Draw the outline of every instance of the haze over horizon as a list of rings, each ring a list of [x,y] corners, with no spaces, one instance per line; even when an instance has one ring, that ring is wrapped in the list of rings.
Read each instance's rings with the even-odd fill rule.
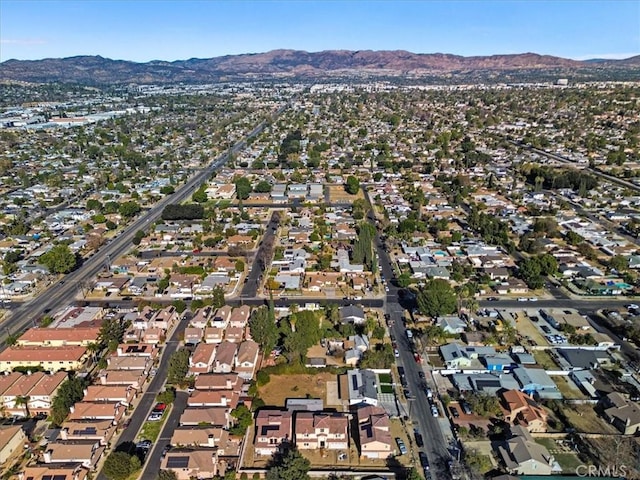
[[[412,1],[172,1],[63,1],[3,0],[0,4],[0,62],[12,59],[29,60],[87,55],[99,55],[107,58],[140,62],[155,60],[169,61],[263,52],[278,49],[315,51],[334,50],[405,50],[415,53],[443,53],[466,56],[477,56],[531,52],[579,60],[625,58],[640,54],[640,2],[620,0],[610,1]]]

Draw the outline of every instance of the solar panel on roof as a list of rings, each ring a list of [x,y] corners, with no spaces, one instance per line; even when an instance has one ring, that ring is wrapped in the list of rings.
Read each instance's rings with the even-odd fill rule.
[[[187,456],[183,456],[175,457],[177,456],[173,456],[167,459],[167,468],[171,469],[172,468],[187,468],[189,463],[189,457]]]
[[[53,480],[66,480],[66,475],[54,475],[53,478]]]
[[[94,435],[98,432],[97,431],[96,427],[85,427],[87,428],[75,430],[73,431],[73,435]]]

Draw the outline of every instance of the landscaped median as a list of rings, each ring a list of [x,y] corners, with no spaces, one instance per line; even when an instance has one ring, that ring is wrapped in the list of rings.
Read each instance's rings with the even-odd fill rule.
[[[172,405],[170,403],[167,407],[159,420],[151,421],[147,420],[142,426],[138,434],[138,440],[149,440],[154,443],[157,439],[169,414]]]

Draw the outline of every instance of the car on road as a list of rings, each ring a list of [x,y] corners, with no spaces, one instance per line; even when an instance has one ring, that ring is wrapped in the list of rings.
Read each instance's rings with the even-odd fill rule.
[[[438,409],[436,405],[432,405],[431,408],[431,410],[432,416],[436,418],[440,416],[439,415]]]
[[[488,296],[487,301],[491,301],[493,302],[495,301],[499,301],[499,298],[497,297],[489,297]]]
[[[408,451],[404,442],[401,438],[397,437],[396,438],[395,440],[401,455],[403,455],[407,454]]]
[[[431,400],[433,397],[433,393],[431,389],[430,388],[426,388],[425,391],[425,395],[426,393],[427,398]]]
[[[415,358],[416,363],[421,363],[422,361],[422,359],[419,353],[415,353],[414,356],[414,360]]]
[[[521,297],[517,299],[519,302],[526,302],[529,300],[525,297]]]
[[[527,300],[530,302],[537,302],[538,300],[538,298],[536,297],[532,297]]]
[[[423,380],[425,380],[426,376],[425,378],[425,373],[423,371],[419,371],[418,374],[419,378]]]
[[[394,349],[394,356],[397,358],[399,358],[400,354],[399,355],[399,351],[398,349]]]

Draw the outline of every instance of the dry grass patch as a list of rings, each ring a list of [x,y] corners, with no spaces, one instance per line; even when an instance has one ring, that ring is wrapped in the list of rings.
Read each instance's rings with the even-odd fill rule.
[[[574,383],[574,382],[567,377],[561,376],[554,376],[553,379],[554,383],[555,383],[565,399],[586,399],[587,397],[582,392]]]
[[[312,398],[320,398],[324,400],[326,397],[326,391],[325,384],[329,381],[336,381],[336,375],[328,373],[321,373],[316,375],[304,374],[274,375],[270,375],[270,382],[258,388],[260,398],[269,406],[284,406],[287,398],[303,398],[308,395]]]
[[[532,353],[537,363],[541,366],[546,370],[557,370],[559,367],[548,352],[547,350],[537,350]]]
[[[356,195],[352,195],[346,192],[343,185],[328,185],[329,193],[329,198],[331,202],[343,202],[347,201],[352,202],[357,199],[363,199],[364,197],[362,190],[359,190]]]
[[[571,424],[571,426],[579,432],[586,433],[592,433],[615,434],[620,433],[614,427],[603,419],[599,417],[590,405],[573,405],[575,406],[563,405],[563,411],[564,415]]]

